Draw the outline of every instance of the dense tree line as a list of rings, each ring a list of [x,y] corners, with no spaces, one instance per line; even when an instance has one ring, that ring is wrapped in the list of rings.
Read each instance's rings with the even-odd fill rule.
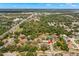
[[[48,15],[46,16],[42,16],[40,17],[40,21],[36,21],[36,22],[32,20],[27,22],[25,22],[22,24],[21,24],[20,28],[24,28],[23,29],[22,33],[26,35],[26,36],[31,35],[33,39],[34,38],[36,37],[40,34],[38,33],[47,33],[54,34],[52,33],[63,34],[70,35],[73,33],[70,31],[65,30],[65,28],[60,26],[59,27],[59,23],[64,22],[66,26],[71,27],[72,22],[72,18],[61,16],[63,15]],[[49,26],[48,23],[49,22],[55,22],[55,25],[53,26]],[[71,23],[68,23],[69,22]]]

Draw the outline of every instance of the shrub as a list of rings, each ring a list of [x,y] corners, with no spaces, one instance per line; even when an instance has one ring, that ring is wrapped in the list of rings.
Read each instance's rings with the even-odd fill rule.
[[[56,47],[60,47],[60,49],[65,51],[69,51],[68,45],[66,43],[64,39],[60,37],[58,41],[56,42],[54,46]]]
[[[4,53],[9,51],[9,49],[4,47],[1,49],[0,48],[0,52],[3,52]]]
[[[4,44],[0,39],[0,46],[3,46]]]

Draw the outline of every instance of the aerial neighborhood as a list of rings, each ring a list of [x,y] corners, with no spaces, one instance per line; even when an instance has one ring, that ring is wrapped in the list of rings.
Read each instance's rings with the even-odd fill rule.
[[[0,13],[0,56],[71,56],[76,55],[74,56],[79,56],[79,51],[78,53],[79,49],[79,13],[68,12],[68,13],[60,11],[58,11],[52,12],[54,11],[48,12],[37,12],[33,11],[35,12],[22,12],[16,13],[18,12],[12,13]]]

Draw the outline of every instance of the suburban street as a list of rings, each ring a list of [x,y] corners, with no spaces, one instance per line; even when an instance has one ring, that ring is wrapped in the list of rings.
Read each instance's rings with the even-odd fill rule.
[[[25,19],[24,19],[19,23],[6,32],[1,35],[0,36],[1,39],[4,38],[4,37],[6,34],[14,32],[19,26],[20,25],[24,22],[32,18],[33,16],[34,18],[34,14],[31,14],[30,16]]]

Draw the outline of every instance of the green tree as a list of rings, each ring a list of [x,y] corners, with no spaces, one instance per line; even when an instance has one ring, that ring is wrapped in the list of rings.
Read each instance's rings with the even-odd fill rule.
[[[0,39],[0,46],[3,46],[4,44]]]
[[[65,39],[64,41],[63,37],[60,37],[58,41],[55,43],[55,47],[60,47],[60,49],[65,51],[69,51],[68,44],[67,46]]]

